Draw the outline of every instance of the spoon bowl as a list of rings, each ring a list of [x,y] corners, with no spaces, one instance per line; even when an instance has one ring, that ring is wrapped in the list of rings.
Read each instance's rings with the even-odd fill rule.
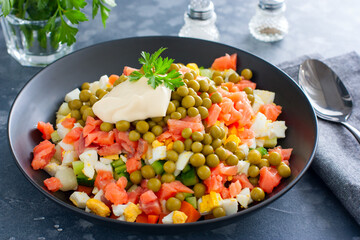
[[[333,70],[321,61],[313,59],[309,59],[300,64],[299,77],[299,83],[310,101],[318,117],[330,121],[340,123],[349,129],[359,142],[360,144],[360,132],[346,122],[350,116],[353,108],[352,99],[348,91],[339,77]]]

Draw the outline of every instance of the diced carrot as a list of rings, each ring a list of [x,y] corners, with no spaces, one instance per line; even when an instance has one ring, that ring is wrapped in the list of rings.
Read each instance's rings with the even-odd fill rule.
[[[141,167],[141,161],[134,158],[131,158],[127,160],[126,165],[126,169],[129,174],[130,174],[135,171],[140,169]]]
[[[271,193],[273,191],[274,187],[278,186],[280,182],[282,177],[279,175],[277,169],[270,167],[262,167],[260,171],[260,175],[258,183],[261,188],[267,193]]]
[[[42,137],[45,140],[49,140],[51,139],[51,135],[54,131],[53,125],[50,123],[49,122],[45,123],[41,121],[39,121],[37,125],[37,129],[43,134]]]
[[[149,190],[145,192],[140,196],[140,201],[145,204],[146,204],[153,201],[157,200],[158,198],[154,193],[152,190]]]
[[[84,186],[80,185],[78,185],[78,187],[76,191],[83,192],[85,192],[89,197],[92,193],[93,187]]]
[[[110,183],[116,181],[113,178],[112,172],[103,170],[99,170],[98,172],[97,170],[97,174],[94,185],[99,189],[105,189],[106,185]]]
[[[228,190],[226,187],[222,187],[220,194],[223,199],[227,199],[231,197],[230,194],[229,188]]]
[[[256,87],[256,83],[252,82],[253,81],[242,79],[244,80],[242,80],[236,84],[234,85],[237,86],[240,91],[242,91],[247,87],[249,87],[253,89],[253,91]]]
[[[152,224],[156,224],[157,223],[159,219],[159,215],[155,215],[152,214],[148,215],[147,222],[148,223]]]
[[[167,183],[163,183],[160,190],[156,193],[156,194],[160,200],[167,200],[167,199],[176,195],[176,193],[180,192],[189,193],[193,193],[193,190],[192,190],[184,185],[179,181],[172,181],[174,182]]]
[[[144,213],[142,213],[138,215],[135,221],[138,223],[148,223],[148,216]]]
[[[208,126],[211,126],[215,124],[219,116],[221,111],[221,107],[220,106],[216,104],[212,104],[212,106],[210,107],[208,111],[209,115],[208,116],[205,120],[207,122]]]
[[[102,131],[98,131],[97,133],[96,131],[97,136],[94,140],[93,142],[98,144],[101,145],[106,145],[108,146],[114,144],[115,138],[114,132],[112,131],[106,132]]]
[[[119,76],[115,74],[113,74],[109,76],[109,82],[112,86],[113,85],[115,81],[119,78]]]
[[[231,55],[227,54],[226,55],[215,59],[211,67],[214,70],[223,71],[230,68],[236,71],[236,68],[237,54],[235,53],[230,56]]]
[[[232,182],[236,182],[238,180],[240,181],[242,189],[245,188],[249,188],[251,191],[254,187],[250,182],[247,177],[246,174],[243,173],[243,174],[233,176],[233,178]]]
[[[120,189],[125,189],[125,188],[127,185],[128,181],[126,177],[123,176],[121,177],[117,180],[116,185],[119,186]]]
[[[126,204],[128,201],[128,196],[125,190],[120,188],[116,183],[112,182],[108,184],[107,184],[105,188],[105,198],[111,202],[116,205],[121,204]]]
[[[204,126],[201,122],[199,123],[173,119],[169,119],[167,123],[169,128],[169,132],[173,134],[180,135],[183,129],[187,128],[191,128],[193,132],[198,131],[202,132],[203,130],[204,132]]]
[[[79,127],[78,127],[71,129],[71,131],[69,133],[68,132],[62,141],[67,144],[71,144],[78,140],[79,139],[81,134],[83,130],[83,128]]]
[[[266,105],[261,105],[259,109],[259,112],[263,113],[266,117],[268,119],[272,121],[276,121],[276,120],[281,113],[282,111],[281,112],[282,107],[278,105],[272,104],[264,104]]]
[[[236,181],[231,183],[229,187],[230,195],[232,197],[234,197],[240,193],[242,188],[241,184],[239,180]]]
[[[166,139],[171,138],[172,135],[168,130],[159,135],[156,139],[161,142],[165,141]]]
[[[220,193],[223,187],[224,187],[223,182],[222,184],[223,178],[219,175],[211,175],[211,176],[204,180],[203,182],[207,187],[207,192],[211,192],[212,191]]]
[[[186,219],[186,223],[195,222],[201,217],[200,213],[189,203],[185,201],[182,201],[181,207],[179,211],[180,211],[186,214],[189,217]]]
[[[59,179],[55,177],[50,177],[52,178],[48,178],[44,180],[44,184],[47,188],[50,191],[55,192],[59,190],[62,186],[62,185]]]
[[[55,153],[56,152],[55,147],[54,143],[53,145],[49,140],[45,140],[41,142],[36,146],[34,147],[33,151],[34,157],[31,164],[34,170],[42,169],[48,164]]]
[[[128,76],[134,71],[139,71],[139,69],[134,68],[126,66],[125,65],[123,72],[124,75]]]
[[[75,124],[76,120],[75,118],[65,118],[61,123],[62,126],[66,128],[70,128],[69,129],[73,128],[74,124]]]
[[[101,156],[105,156],[119,154],[122,152],[122,148],[120,144],[119,143],[115,143],[109,146],[103,146],[98,149],[97,148],[97,153]]]

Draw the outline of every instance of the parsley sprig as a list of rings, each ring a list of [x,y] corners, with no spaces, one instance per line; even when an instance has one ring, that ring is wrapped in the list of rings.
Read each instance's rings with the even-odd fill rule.
[[[180,73],[174,70],[168,72],[169,69],[174,60],[167,57],[163,59],[160,55],[167,48],[161,48],[151,55],[143,50],[141,54],[142,58],[139,58],[139,62],[143,65],[142,67],[142,71],[135,71],[130,74],[129,81],[136,81],[140,79],[140,78],[144,76],[148,79],[147,83],[154,89],[162,84],[166,87],[172,90],[180,86],[184,85],[184,83],[180,77]]]
[[[33,20],[47,20],[47,23],[44,29],[39,30],[38,37],[41,45],[46,48],[46,34],[51,33],[52,44],[55,48],[59,43],[66,44],[69,46],[76,42],[76,35],[78,31],[77,25],[82,22],[88,21],[87,16],[82,11],[87,4],[86,0],[0,0],[2,15],[6,16],[11,13],[17,17],[22,19]],[[92,18],[94,19],[100,10],[102,22],[105,29],[106,25],[106,20],[108,19],[111,8],[116,6],[115,0],[92,0]],[[32,41],[32,36],[25,32],[27,41]],[[56,20],[60,17],[60,21]]]

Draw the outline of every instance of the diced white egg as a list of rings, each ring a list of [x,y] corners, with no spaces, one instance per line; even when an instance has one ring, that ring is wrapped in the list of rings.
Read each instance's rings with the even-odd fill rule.
[[[129,203],[125,204],[112,205],[112,209],[115,216],[119,216],[118,217],[123,215],[124,213],[124,211],[129,204]]]
[[[100,77],[99,84],[99,88],[106,90],[104,89],[108,88],[109,84],[109,79],[107,75],[104,75]]]
[[[77,128],[78,127],[83,128],[81,124],[77,122],[75,123],[74,124],[73,128]]]
[[[113,159],[104,158],[100,157],[100,162],[106,164],[111,164],[113,161]]]
[[[73,151],[71,150],[69,151],[65,151],[63,155],[62,165],[71,166],[74,161],[78,160],[78,156],[76,152],[77,151]]]
[[[87,150],[85,151],[79,156],[80,160],[84,162],[84,164],[86,159],[90,164],[91,162],[91,165],[96,165],[94,164],[98,161],[98,157],[97,152],[96,150]]]
[[[61,146],[58,144],[56,144],[55,149],[56,151],[53,157],[54,158],[59,161],[61,162],[62,154]]]
[[[62,185],[63,186],[59,189],[62,191],[76,190],[78,186],[76,176],[72,168],[66,167],[60,169],[56,172],[55,177],[59,179]]]
[[[166,158],[166,146],[159,146],[155,148],[153,148],[152,153],[152,159],[149,160],[150,165],[151,164],[158,160],[162,160]]]
[[[44,169],[49,175],[53,177],[55,176],[57,171],[65,166],[62,166],[55,162],[51,162],[47,164],[44,168]]]
[[[188,163],[190,158],[193,154],[194,153],[189,151],[185,151],[180,154],[176,163],[176,169],[174,173],[175,176],[178,176],[180,173],[185,167]]]
[[[100,170],[108,171],[112,172],[112,166],[109,164],[105,164],[101,162],[100,163],[99,161],[95,163],[94,167],[97,172]]]
[[[256,144],[256,146],[259,147],[263,147],[265,142],[265,139],[263,138],[257,138],[256,140],[255,138]]]
[[[247,161],[240,160],[237,165],[238,173],[241,173],[239,174],[243,173],[247,175],[248,175],[248,170],[250,166],[250,163]]]
[[[201,214],[199,215],[203,215],[202,216],[210,214],[211,211],[204,211],[199,213]],[[197,205],[199,210],[200,203],[204,202],[203,201],[201,197],[198,199],[198,204]]]
[[[255,135],[256,138],[263,137],[267,136],[268,134],[268,122],[266,117],[263,113],[259,112],[258,112],[255,117],[255,119],[251,127],[250,126],[250,130],[254,131]]]
[[[61,141],[57,144],[65,151],[72,151],[74,150],[74,146],[73,144],[69,144],[65,143],[62,141]]]
[[[247,208],[249,204],[250,204],[254,201],[251,198],[250,193],[250,189],[248,188],[244,188],[236,197],[237,200],[242,207]]]
[[[65,95],[65,101],[68,102],[73,101],[71,100],[79,99],[80,90],[77,88],[73,90]]]
[[[265,104],[264,103],[260,96],[259,96],[255,94],[254,95],[254,104],[253,102],[252,107],[254,111],[254,112],[258,112],[259,109],[261,105]]]
[[[259,96],[264,103],[265,104],[270,104],[274,102],[275,97],[275,93],[270,91],[262,90],[255,89],[254,91],[253,89],[254,96]]]
[[[273,137],[281,138],[285,138],[285,132],[287,128],[285,124],[285,121],[275,121],[271,123],[269,123],[269,138],[275,138]]]
[[[237,200],[233,198],[228,198],[230,199],[225,199],[221,201],[220,202],[220,207],[221,205],[224,209],[226,213],[226,217],[227,216],[237,213],[238,209],[238,204]]]
[[[85,212],[90,213],[91,211],[86,205],[85,210]]]
[[[67,102],[63,102],[60,106],[58,110],[57,114],[65,116],[71,112],[71,109],[69,107]]]
[[[116,219],[120,221],[125,221],[125,217],[126,216],[122,215]]]
[[[93,165],[90,161],[86,159],[84,162],[84,167],[82,171],[86,177],[87,176],[89,179],[93,179],[95,173],[95,169],[94,166],[96,163]]]
[[[165,213],[169,212],[166,207],[166,200],[161,200],[160,203],[161,209],[163,213]]]
[[[244,152],[245,154],[245,156],[247,156],[249,152],[249,148],[247,144],[242,144],[241,146],[240,144],[238,148]]]
[[[100,191],[99,190],[95,185],[92,191],[92,194],[96,194]]]
[[[95,194],[94,199],[96,199],[100,201],[101,201],[101,197],[105,194],[104,193],[102,189],[100,190]]]
[[[85,192],[82,192],[76,191],[71,194],[69,199],[71,200],[76,207],[80,208],[85,209],[87,200],[91,199],[90,198]]]
[[[248,140],[247,144],[249,148],[256,148],[256,142],[255,137],[253,138]]]
[[[173,217],[174,211],[170,213],[163,218],[162,221],[164,224],[173,224]]]
[[[69,133],[71,129],[66,128],[60,123],[59,123],[55,126],[57,126],[57,132],[58,134],[61,139],[65,138],[65,136]]]
[[[96,94],[96,91],[100,88],[99,81],[95,81],[92,83],[90,83],[90,87],[89,89],[92,94]]]

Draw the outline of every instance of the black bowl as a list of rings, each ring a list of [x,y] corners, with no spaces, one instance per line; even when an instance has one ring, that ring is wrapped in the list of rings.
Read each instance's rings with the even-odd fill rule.
[[[14,102],[9,116],[8,127],[9,140],[17,165],[30,182],[45,195],[61,205],[90,219],[131,230],[170,233],[177,231],[199,230],[201,228],[213,228],[223,226],[270,203],[288,191],[303,175],[311,163],[317,143],[317,120],[311,105],[298,85],[285,73],[273,65],[247,52],[225,45],[196,39],[172,37],[142,37],[117,40],[103,43],[80,50],[61,59],[50,65],[41,71],[29,81],[21,91]],[[272,91],[276,93],[275,102],[283,107],[283,112],[279,118],[285,120],[288,127],[285,139],[279,142],[284,148],[294,148],[291,160],[292,176],[282,181],[280,185],[263,201],[231,216],[181,225],[153,225],[124,222],[87,213],[71,204],[68,193],[61,192],[51,193],[43,188],[43,180],[49,176],[43,171],[35,171],[30,167],[33,147],[41,141],[41,134],[35,129],[38,121],[55,122],[55,113],[62,102],[66,93],[79,86],[86,81],[93,82],[104,74],[121,73],[125,65],[139,67],[138,59],[141,51],[153,52],[162,47],[169,48],[163,55],[176,59],[176,62],[194,62],[202,66],[209,67],[214,59],[227,53],[238,53],[237,69],[250,68],[253,72],[253,81],[257,83],[258,88]]]

